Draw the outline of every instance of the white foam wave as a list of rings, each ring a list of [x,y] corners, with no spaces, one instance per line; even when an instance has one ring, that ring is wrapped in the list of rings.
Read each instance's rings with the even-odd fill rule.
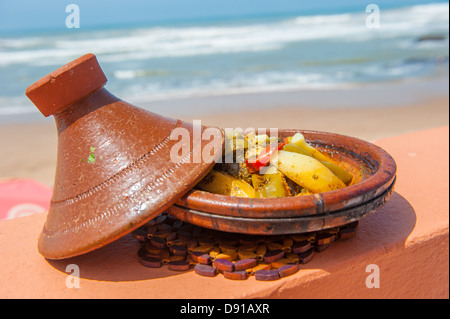
[[[31,114],[36,113],[36,108],[35,108],[28,106],[2,106],[0,102],[0,116],[14,115],[27,114]]]
[[[306,16],[263,24],[192,27],[154,27],[123,31],[123,30],[87,32],[85,36],[79,36],[69,41],[61,36],[33,37],[10,39],[0,39],[0,67],[17,64],[57,65],[87,52],[92,52],[100,56],[104,62],[115,62],[166,57],[173,57],[276,50],[295,42],[323,39],[337,39],[347,41],[366,41],[377,37],[416,36],[435,31],[448,32],[448,20],[449,6],[447,2],[439,4],[420,5],[402,9],[381,11],[381,28],[376,31],[367,28],[365,24],[366,13]]]
[[[121,94],[132,100],[161,100],[177,98],[188,98],[192,97],[222,95],[263,92],[272,92],[301,89],[320,89],[334,87],[345,87],[345,84],[335,82],[323,74],[319,73],[310,73],[288,72],[271,71],[267,72],[258,73],[251,76],[245,75],[237,75],[227,78],[217,78],[208,80],[194,79],[189,82],[184,84],[182,88],[175,88],[172,86],[157,82],[136,83],[127,87],[126,91],[122,92]]]

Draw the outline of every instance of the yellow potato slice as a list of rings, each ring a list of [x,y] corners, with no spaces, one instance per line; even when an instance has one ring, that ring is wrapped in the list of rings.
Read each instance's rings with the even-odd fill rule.
[[[353,175],[351,174],[332,162],[331,158],[325,155],[307,143],[304,137],[301,133],[296,133],[292,138],[289,144],[285,145],[283,148],[283,150],[311,156],[318,160],[327,167],[339,178],[343,181],[345,185],[349,185],[353,179]]]
[[[299,185],[314,193],[319,193],[344,188],[346,185],[328,168],[319,161],[312,157],[305,155],[281,150],[278,153],[278,169],[285,175]]]
[[[288,196],[287,191],[288,187],[282,175],[277,171],[275,172],[271,172],[263,175],[257,174],[252,174],[252,183],[256,193],[256,197],[267,198],[271,198],[284,197]]]
[[[230,175],[220,172],[212,170],[208,174],[197,186],[202,190],[217,194],[240,197],[246,197],[255,198],[256,194],[254,189],[251,185],[244,181],[233,177]]]

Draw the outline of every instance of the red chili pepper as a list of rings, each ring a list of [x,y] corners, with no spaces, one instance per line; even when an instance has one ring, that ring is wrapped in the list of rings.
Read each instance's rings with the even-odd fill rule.
[[[261,168],[267,165],[275,152],[275,150],[279,150],[287,143],[283,142],[281,143],[268,145],[257,157],[255,161],[256,162],[250,162],[246,159],[246,164],[249,169],[253,172],[259,171]]]

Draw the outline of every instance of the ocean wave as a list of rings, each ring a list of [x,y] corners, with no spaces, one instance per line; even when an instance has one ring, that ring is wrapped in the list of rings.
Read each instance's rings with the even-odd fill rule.
[[[115,78],[120,79],[130,79],[146,77],[162,77],[166,76],[170,74],[171,73],[166,70],[151,70],[134,69],[130,70],[115,70],[113,74]]]
[[[349,83],[337,82],[323,73],[318,73],[282,72],[276,71],[269,71],[248,75],[235,75],[227,78],[201,79],[192,79],[183,83],[183,87],[177,87],[169,83],[157,82],[148,82],[134,83],[128,86],[121,94],[132,100],[143,100],[147,101],[208,96],[224,95],[261,92],[274,92],[303,89],[345,88]]]
[[[2,116],[15,115],[28,114],[32,114],[36,113],[36,108],[32,106],[20,105],[12,106],[6,105],[2,105],[1,101],[0,103],[0,117]],[[26,101],[23,101],[22,104],[26,104]]]
[[[309,89],[341,88],[352,87],[357,84],[407,80],[435,76],[448,76],[448,38],[449,7],[448,2],[386,10],[381,8],[380,29],[367,29],[365,22],[367,14],[363,5],[360,12],[342,14],[262,18],[246,21],[238,20],[200,26],[187,25],[183,26],[145,27],[110,30],[81,30],[68,37],[62,34],[0,38],[0,116],[5,115],[29,113],[36,110],[23,94],[25,87],[60,65],[89,52],[96,54],[109,80],[108,88],[124,99],[145,101],[203,96]]]
[[[60,35],[17,38],[0,38],[0,68],[15,64],[56,65],[87,52],[93,52],[107,62],[118,62],[134,60],[142,60],[167,57],[173,57],[281,50],[286,46],[293,43],[326,39],[346,41],[369,41],[375,38],[407,36],[413,37],[432,32],[448,32],[448,20],[449,6],[447,3],[419,5],[401,9],[381,10],[381,25],[379,30],[368,29],[365,24],[367,12],[329,15],[303,16],[267,23],[236,24],[219,26],[215,25],[199,27],[192,26],[182,27],[153,27],[128,30],[90,31],[68,40]]]
[[[111,89],[122,98],[134,103],[199,97],[231,95],[264,92],[278,92],[309,89],[310,90],[336,88],[342,89],[354,86],[354,84],[333,82],[323,74],[317,73],[280,72],[276,71],[257,73],[252,76],[238,75],[227,78],[218,78],[207,80],[195,79],[185,82],[181,88],[168,83],[160,82],[132,82],[128,85]],[[34,114],[38,113],[36,109],[25,96],[17,96],[5,98],[0,97],[0,118],[4,116]],[[141,72],[133,70],[122,70],[119,76],[123,79],[134,78],[139,77]],[[115,77],[119,74],[115,73]]]

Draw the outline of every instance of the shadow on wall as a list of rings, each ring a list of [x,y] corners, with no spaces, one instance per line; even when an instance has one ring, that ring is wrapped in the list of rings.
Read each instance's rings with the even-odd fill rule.
[[[301,265],[300,270],[305,269],[322,269],[330,272],[335,271],[340,262],[379,250],[385,251],[397,247],[403,247],[408,237],[415,227],[416,221],[415,211],[408,201],[395,191],[392,198],[384,207],[361,220],[355,237],[337,242],[324,251],[316,254],[311,262],[305,265]],[[66,267],[70,264],[75,264],[79,266],[81,278],[105,281],[134,281],[154,279],[183,274],[183,273],[168,270],[166,265],[160,268],[147,268],[140,264],[137,256],[137,252],[140,246],[139,242],[129,234],[112,243],[92,252],[79,256],[62,260],[47,260],[49,264],[59,271],[66,273]]]

